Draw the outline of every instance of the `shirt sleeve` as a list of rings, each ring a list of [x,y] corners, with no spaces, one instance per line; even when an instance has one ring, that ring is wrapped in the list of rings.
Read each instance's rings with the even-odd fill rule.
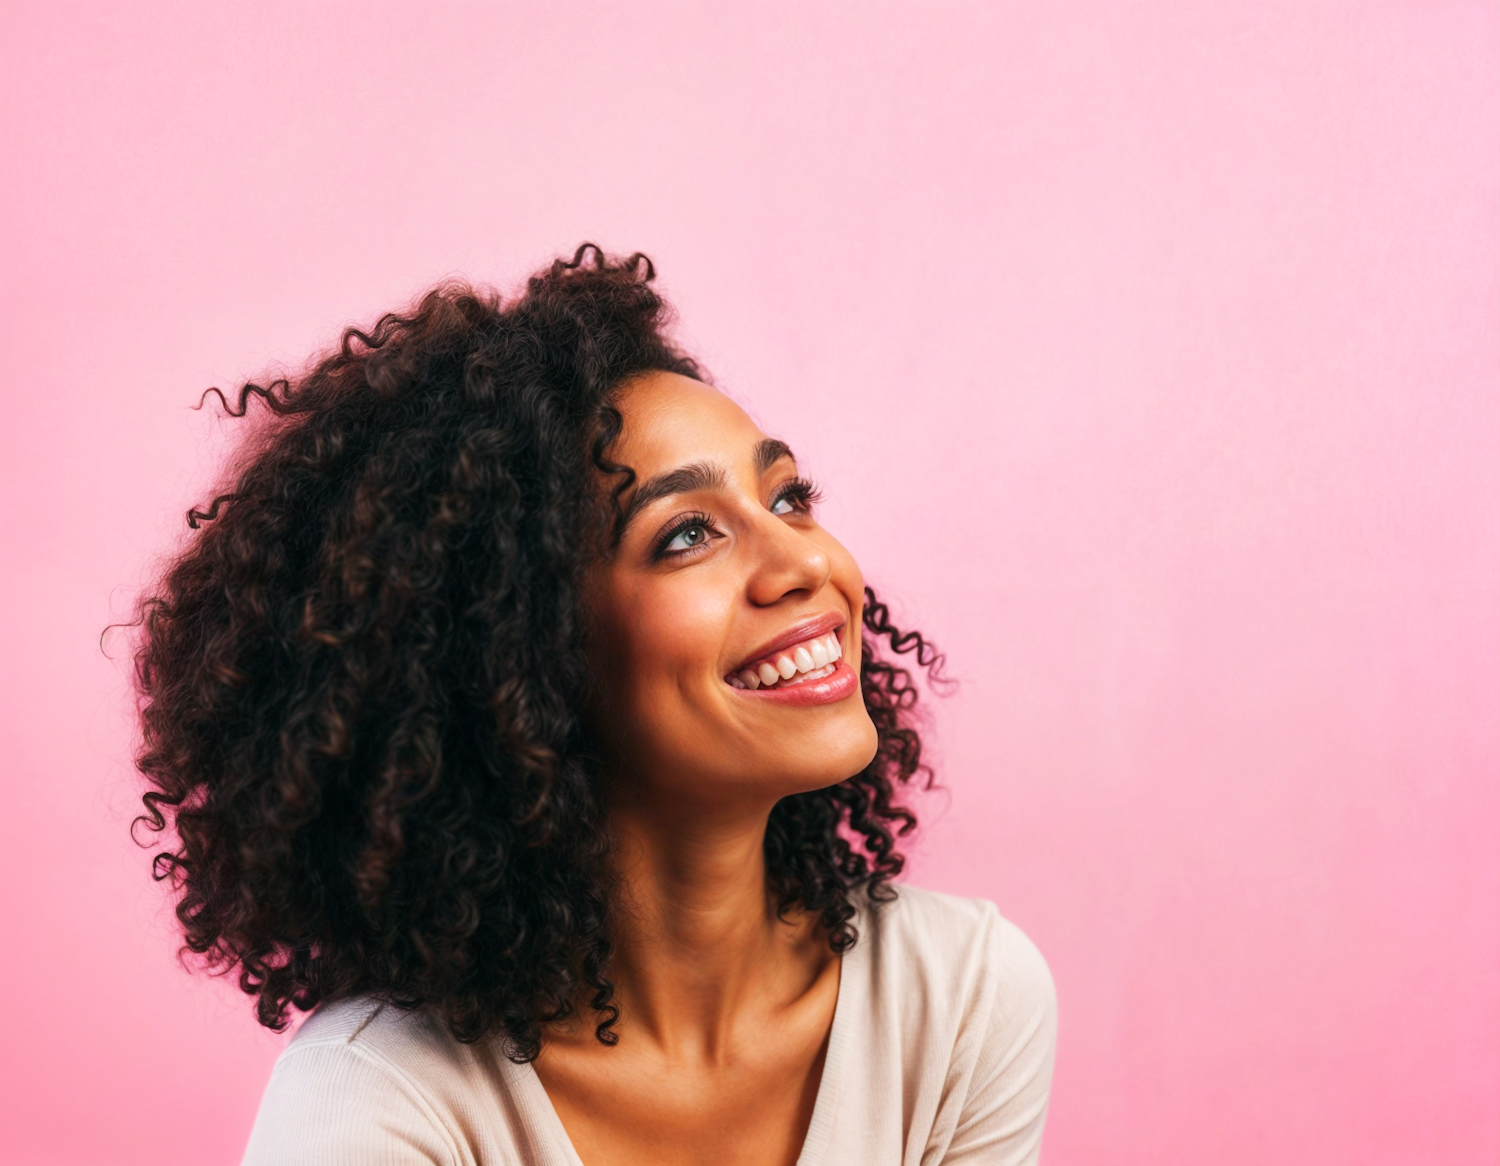
[[[979,1043],[965,1101],[954,1134],[941,1161],[947,1166],[1032,1166],[1038,1163],[1053,1070],[1057,1027],[1057,1007],[1054,983],[1044,958],[1026,934],[996,914],[992,941],[995,961],[990,979],[989,1008],[974,1015]]]
[[[276,1064],[261,1103],[241,1166],[459,1166],[462,1157],[429,1103],[399,1071],[368,1051],[343,1043],[288,1049]]]

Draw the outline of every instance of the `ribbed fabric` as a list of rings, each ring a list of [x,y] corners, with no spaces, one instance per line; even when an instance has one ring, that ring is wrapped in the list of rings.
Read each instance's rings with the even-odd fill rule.
[[[1037,1162],[1052,1072],[1056,1026],[1055,992],[1045,961],[1032,943],[991,904],[902,886],[897,900],[859,918],[861,941],[843,957],[837,1003],[820,1088],[798,1166],[961,1166],[1028,1166]],[[496,1044],[460,1045],[426,1012],[405,1012],[367,1000],[350,1000],[318,1008],[277,1060],[246,1150],[246,1166],[583,1166],[533,1069],[507,1061]]]

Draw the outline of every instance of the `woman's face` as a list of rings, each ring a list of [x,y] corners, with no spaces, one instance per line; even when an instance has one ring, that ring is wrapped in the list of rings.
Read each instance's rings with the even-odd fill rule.
[[[615,776],[643,793],[653,791],[692,801],[760,800],[832,785],[860,771],[874,756],[878,737],[862,701],[859,682],[863,580],[852,555],[818,524],[811,511],[811,496],[787,447],[765,436],[739,407],[715,389],[676,374],[652,373],[630,383],[615,401],[625,422],[609,458],[634,470],[636,481],[621,499],[628,520],[614,553],[592,568],[585,596],[591,619],[590,657],[602,692],[596,718]]]

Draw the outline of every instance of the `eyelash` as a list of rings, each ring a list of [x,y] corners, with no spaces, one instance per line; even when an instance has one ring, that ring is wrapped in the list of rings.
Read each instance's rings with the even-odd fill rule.
[[[815,504],[821,500],[821,493],[816,485],[807,478],[797,477],[786,482],[772,495],[771,502],[772,509],[779,502],[785,499],[791,499],[801,512],[809,512]]]
[[[659,535],[652,552],[652,560],[656,561],[693,553],[697,547],[671,552],[666,549],[676,537],[686,530],[696,527],[713,528],[713,518],[705,512],[695,511],[681,516]],[[814,505],[821,499],[821,493],[815,484],[806,478],[799,477],[790,480],[779,487],[772,496],[769,504],[771,509],[784,500],[792,501],[798,512],[809,513]]]
[[[704,512],[699,511],[689,513],[681,516],[659,535],[652,552],[652,562],[691,553],[698,548],[690,548],[680,551],[670,551],[666,549],[675,538],[684,531],[695,527],[712,528],[712,517]]]

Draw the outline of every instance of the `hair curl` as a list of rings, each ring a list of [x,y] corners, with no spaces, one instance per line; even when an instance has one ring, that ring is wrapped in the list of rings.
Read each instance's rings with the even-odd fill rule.
[[[237,978],[265,1026],[284,1028],[290,1010],[366,992],[405,1007],[430,1006],[463,1042],[502,1032],[515,1060],[537,1056],[543,1023],[572,1016],[587,998],[602,1041],[613,1042],[608,846],[581,709],[587,686],[579,602],[581,574],[608,506],[596,484],[621,421],[610,397],[629,376],[662,369],[705,380],[700,368],[664,337],[669,315],[644,255],[616,261],[590,244],[538,274],[509,302],[459,283],[430,290],[408,314],[385,314],[370,330],[347,329],[338,348],[299,377],[210,393],[236,418],[262,405],[224,493],[188,513],[189,541],[139,607],[135,668],[143,733],[136,763],[151,785],[138,824],[176,836],[153,860],[154,875],[173,884],[187,951]],[[911,711],[918,695],[910,674],[875,651],[874,638],[932,668],[941,659],[917,632],[900,632],[867,590],[861,688],[880,740],[874,761],[840,785],[782,799],[771,814],[764,847],[774,901],[817,913],[836,953],[855,943],[853,893],[884,902],[904,863],[895,842],[917,823],[897,791],[925,769]]]

